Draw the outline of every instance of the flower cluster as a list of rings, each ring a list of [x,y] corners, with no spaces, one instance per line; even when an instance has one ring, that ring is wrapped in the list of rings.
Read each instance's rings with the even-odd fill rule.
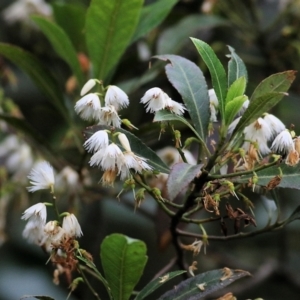
[[[101,181],[104,186],[112,186],[117,176],[120,176],[120,180],[124,180],[130,176],[130,169],[138,173],[142,173],[142,171],[152,169],[147,163],[145,158],[139,156],[132,152],[129,141],[126,135],[118,132],[112,135],[112,139],[117,137],[124,151],[115,143],[109,141],[108,131],[104,130],[99,130],[92,135],[84,144],[85,149],[89,152],[94,152],[89,163],[92,166],[97,166],[104,171]]]
[[[183,114],[186,109],[183,104],[181,104],[173,100],[164,92],[159,88],[155,87],[148,90],[142,98],[140,102],[145,105],[146,109],[146,112],[155,113],[161,110],[166,109],[175,114],[179,115],[183,115]]]
[[[298,145],[300,142],[300,138],[294,138],[294,133],[287,129],[283,123],[276,117],[274,115],[265,113],[265,114],[243,129],[243,143],[240,149],[240,153],[242,157],[238,164],[236,165],[236,169],[247,170],[252,169],[255,163],[259,161],[263,157],[272,153],[279,154],[286,157],[285,161],[288,165],[292,166],[296,165],[299,161],[300,148]],[[241,117],[238,117],[229,127],[228,134],[232,134]]]
[[[119,110],[128,106],[129,105],[129,101],[128,97],[125,92],[116,86],[112,85],[108,86],[103,100],[102,94],[96,93],[88,93],[98,84],[102,86],[100,81],[94,79],[90,79],[83,87],[80,94],[80,95],[84,97],[77,101],[74,108],[76,112],[82,119],[87,120],[93,120],[97,122],[101,125],[110,125],[114,127],[121,127],[121,120],[118,114]]]

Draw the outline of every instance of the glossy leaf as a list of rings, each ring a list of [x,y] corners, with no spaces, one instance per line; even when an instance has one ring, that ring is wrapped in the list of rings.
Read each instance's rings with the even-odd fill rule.
[[[179,52],[185,45],[189,43],[189,39],[186,37],[194,36],[196,32],[224,25],[229,24],[226,20],[214,15],[193,14],[185,17],[178,22],[174,26],[169,27],[160,34],[158,38],[156,54],[175,54]]]
[[[196,64],[182,57],[174,55],[161,55],[155,57],[162,60],[169,61],[165,68],[168,79],[182,97],[190,115],[192,122],[201,140],[205,141],[208,131],[208,127],[210,115],[209,110],[209,102],[207,86],[205,79],[202,72]]]
[[[267,93],[276,92],[287,92],[295,78],[296,71],[292,70],[288,70],[290,71],[281,72],[281,73],[274,74],[263,80],[257,87],[254,91],[250,99],[250,101],[254,101],[255,99],[260,97]]]
[[[184,273],[186,273],[186,271],[182,270],[180,271],[176,271],[165,274],[165,275],[155,279],[150,282],[139,292],[137,296],[134,300],[141,300],[148,296],[149,295],[162,286],[162,285],[175,277],[176,277]]]
[[[244,77],[240,77],[232,83],[228,90],[226,98],[226,105],[232,100],[237,97],[244,95],[246,87],[246,78]]]
[[[130,143],[131,148],[134,153],[147,159],[148,159],[147,163],[151,166],[152,166],[154,170],[165,173],[169,173],[169,169],[167,165],[162,161],[152,149],[148,147],[137,137],[133,134],[121,128],[117,128],[116,131],[119,132],[126,134],[127,137]],[[102,130],[111,130],[111,127],[103,125],[96,125],[94,126],[88,127],[84,132],[84,136],[86,139],[88,138],[97,131]],[[118,138],[115,142],[120,146],[121,146],[118,140]]]
[[[243,129],[247,126],[253,122],[258,118],[264,113],[267,112],[273,107],[286,95],[285,93],[277,92],[270,92],[272,93],[267,93],[259,97],[252,100],[249,105],[236,127],[232,135],[232,137],[234,136],[236,132]]]
[[[68,119],[67,111],[63,103],[63,96],[61,92],[55,79],[36,57],[20,48],[9,44],[0,43],[0,54],[15,64],[21,69],[30,77],[40,90],[44,93],[57,109],[65,119]]]
[[[147,249],[145,243],[139,240],[130,238],[121,234],[112,234],[112,235],[105,237],[101,245],[100,255],[105,277],[111,289],[113,299],[125,300],[129,299],[135,286],[141,277],[147,261],[146,253]]]
[[[228,268],[213,270],[197,275],[182,282],[173,289],[174,290],[169,291],[160,297],[159,300],[198,300],[203,299],[208,295],[213,293],[221,289],[239,279],[251,275],[247,272],[242,270],[232,270]]]
[[[289,166],[284,163],[270,167],[256,172],[258,179],[257,185],[263,186],[267,186],[270,181],[276,176],[280,176],[280,169],[282,173],[282,177],[278,187],[287,188],[300,189],[300,164],[293,166]],[[253,176],[253,174],[248,175],[244,175],[239,178],[234,178],[233,181],[238,182],[244,183],[248,183]]]
[[[138,25],[132,39],[132,43],[149,32],[153,29],[157,27],[167,16],[174,6],[179,0],[160,0],[146,6],[142,9]]]
[[[167,190],[169,197],[170,200],[173,201],[175,197],[189,185],[195,177],[201,173],[201,168],[204,164],[195,165],[191,165],[187,163],[176,163],[171,169],[167,182]]]
[[[234,81],[241,77],[245,77],[247,83],[248,79],[248,76],[246,67],[244,63],[240,57],[236,54],[235,49],[230,46],[228,46],[230,53],[231,54],[227,56],[231,58],[230,59],[228,63],[228,86],[231,86]]]
[[[212,83],[214,89],[219,102],[219,110],[222,118],[222,122],[225,115],[225,102],[227,90],[227,82],[226,73],[224,68],[211,47],[206,43],[200,40],[193,38],[191,39],[200,55],[207,66],[210,72]]]
[[[84,35],[84,30],[83,32],[85,20],[86,7],[82,5],[74,3],[71,4],[59,2],[50,3],[52,4],[54,16],[56,22],[66,33],[72,42],[77,51],[83,51],[85,46]]]
[[[63,29],[54,23],[42,17],[33,16],[32,18],[33,20],[47,37],[54,49],[57,53],[69,66],[72,71],[76,77],[80,86],[84,84],[83,73],[82,73],[77,54],[73,45],[67,34],[65,33]]]
[[[244,103],[248,98],[247,96],[243,95],[235,98],[228,103],[226,104],[225,111],[225,124],[228,125],[233,121],[235,117],[242,107]]]
[[[138,22],[143,1],[141,0],[92,0],[86,16],[86,42],[90,58],[93,65],[93,73],[94,77],[104,80],[107,75],[117,63],[128,45],[136,28]]]

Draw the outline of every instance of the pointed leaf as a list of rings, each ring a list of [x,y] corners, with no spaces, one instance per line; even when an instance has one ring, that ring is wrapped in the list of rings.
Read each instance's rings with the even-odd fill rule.
[[[85,20],[86,7],[83,5],[78,3],[78,4],[73,3],[71,4],[59,2],[50,3],[52,4],[54,16],[56,22],[66,33],[72,42],[72,43],[77,51],[81,50],[83,52],[85,44],[84,37],[84,32],[83,32]]]
[[[258,179],[257,185],[263,186],[267,186],[270,181],[276,176],[280,176],[280,170],[282,173],[282,177],[278,187],[287,188],[300,189],[300,163],[293,167],[287,165],[283,162],[282,164],[273,166],[256,172]],[[235,178],[232,180],[236,182],[247,183],[253,177],[253,173],[249,175],[244,175],[239,178]]]
[[[248,98],[247,96],[243,95],[235,98],[228,103],[226,104],[225,111],[225,124],[228,125],[232,122],[234,118],[240,110],[242,108],[243,104]]]
[[[173,289],[174,290],[169,291],[160,297],[159,300],[196,300],[203,299],[208,295],[221,289],[239,279],[251,275],[247,272],[242,270],[232,270],[228,268],[221,269],[215,270],[210,271],[197,275],[182,282]]]
[[[222,122],[225,115],[225,102],[227,90],[227,81],[226,74],[225,70],[220,61],[211,47],[206,43],[200,40],[193,38],[191,39],[200,55],[207,66],[210,72],[212,83],[214,89],[219,102],[219,108],[222,118]]]
[[[272,93],[267,93],[259,97],[252,100],[249,105],[236,127],[232,135],[232,137],[239,131],[244,129],[247,126],[253,122],[258,118],[261,117],[262,114],[267,112],[273,107],[286,95],[285,93],[277,92],[270,92]]]
[[[132,39],[132,43],[149,32],[153,29],[157,27],[167,16],[170,12],[174,6],[179,0],[160,0],[146,6],[142,9],[138,25]]]
[[[229,50],[231,54],[227,56],[231,58],[230,59],[228,63],[228,86],[231,86],[233,82],[239,78],[244,76],[246,80],[247,83],[248,79],[248,76],[246,67],[244,63],[240,57],[236,54],[235,49],[230,46],[228,46]]]
[[[202,141],[205,141],[208,131],[208,126],[210,117],[209,108],[209,101],[206,81],[201,70],[192,62],[182,57],[174,55],[162,55],[154,57],[162,60],[169,61],[165,68],[168,79],[180,94],[187,108],[194,126]]]
[[[147,251],[145,243],[139,240],[130,238],[121,234],[112,234],[104,239],[101,245],[101,250],[100,255],[105,277],[109,284],[114,299],[125,300],[129,299],[135,286],[138,282],[142,274],[147,261],[146,251]]]
[[[169,198],[172,202],[176,196],[188,186],[195,177],[201,173],[201,168],[204,164],[195,165],[191,165],[187,163],[176,163],[171,169],[167,182],[167,190],[169,197]]]
[[[260,97],[267,93],[276,92],[287,92],[295,78],[296,71],[292,70],[291,70],[280,73],[274,74],[263,80],[257,87],[254,91],[250,99],[250,101],[254,101],[255,99]]]
[[[182,19],[174,25],[169,27],[165,30],[158,36],[157,47],[156,54],[175,54],[179,52],[189,41],[187,37],[196,35],[195,34],[215,27],[230,24],[227,20],[215,15],[206,15],[197,13],[199,14],[188,15]]]
[[[94,77],[104,80],[108,73],[117,63],[129,44],[138,22],[143,1],[141,0],[92,0],[86,16],[86,42],[91,61],[93,65],[93,71]]]
[[[232,83],[228,90],[226,98],[226,104],[236,97],[244,95],[246,87],[246,78],[244,77],[240,77]]]
[[[168,273],[161,277],[155,279],[150,282],[139,292],[137,296],[134,300],[142,300],[164,284],[166,282],[167,282],[173,278],[178,276],[184,273],[186,273],[186,271],[182,270],[180,271],[176,271]]]
[[[148,159],[147,163],[151,166],[152,166],[154,170],[165,173],[169,173],[169,168],[158,156],[153,150],[148,147],[137,137],[131,133],[121,128],[116,128],[115,131],[123,133],[126,135],[130,143],[131,148],[134,153],[147,159]],[[103,125],[96,125],[94,126],[88,127],[84,132],[84,137],[87,139],[93,134],[97,131],[102,130],[111,130],[111,127]],[[118,138],[116,142],[119,146],[121,146],[118,140]]]
[[[27,52],[20,48],[9,44],[0,43],[0,54],[14,63],[28,75],[42,92],[45,94],[63,116],[68,120],[67,110],[63,103],[63,96],[61,92],[55,79],[36,57],[34,57],[31,53]]]
[[[57,53],[69,66],[72,71],[76,77],[80,86],[84,84],[83,73],[82,73],[77,54],[73,45],[67,34],[65,33],[63,29],[54,23],[42,17],[35,16],[31,19],[38,25],[42,32],[46,35],[48,39],[51,43],[54,49]]]

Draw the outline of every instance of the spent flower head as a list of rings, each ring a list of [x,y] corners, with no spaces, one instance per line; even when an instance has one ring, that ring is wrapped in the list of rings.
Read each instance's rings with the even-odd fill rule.
[[[38,190],[45,189],[50,189],[52,193],[53,192],[55,180],[54,178],[54,174],[53,167],[48,163],[50,162],[43,161],[36,164],[36,165],[31,171],[28,176],[31,185],[33,186],[27,187],[27,188],[29,192],[34,192]]]

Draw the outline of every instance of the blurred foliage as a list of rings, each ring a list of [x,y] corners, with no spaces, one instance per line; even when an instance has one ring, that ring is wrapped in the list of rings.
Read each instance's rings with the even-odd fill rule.
[[[145,114],[138,101],[149,87],[159,86],[174,99],[180,99],[179,95],[167,80],[163,70],[164,64],[151,56],[177,54],[189,59],[199,65],[205,76],[209,79],[209,73],[189,37],[193,36],[210,44],[225,66],[227,62],[228,45],[232,46],[248,67],[249,84],[245,94],[250,95],[259,82],[273,73],[300,69],[300,0],[205,0],[191,0],[171,1],[164,14],[159,14],[159,1],[145,1],[145,5],[153,5],[153,10],[144,11],[145,22],[153,26],[150,31],[132,32],[119,55],[103,73],[105,81],[122,87],[131,98],[131,107],[122,112],[122,118],[129,118],[140,130],[135,134],[156,150],[165,146],[171,135],[167,133],[158,141],[158,128],[149,128],[150,116]],[[83,38],[88,29],[97,30],[83,23],[90,1],[46,1],[53,6],[53,19],[69,36],[69,42],[54,27],[57,48],[53,47],[38,26],[44,22],[36,16],[28,25],[21,22],[10,24],[2,16],[0,23],[0,40],[25,50],[20,54],[18,64],[21,70],[4,57],[0,56],[0,79],[4,95],[0,96],[3,119],[10,124],[7,132],[15,133],[32,147],[34,154],[44,156],[59,170],[68,165],[85,175],[88,157],[79,146],[83,143],[82,129],[87,125],[74,114],[73,108],[81,87],[72,76],[74,72],[81,83],[90,78],[88,46]],[[300,287],[299,276],[300,262],[299,258],[300,244],[298,237],[300,232],[296,222],[281,231],[249,239],[218,242],[210,242],[206,255],[200,254],[198,266],[199,273],[226,266],[231,268],[248,270],[254,277],[234,284],[228,291],[234,293],[239,299],[261,297],[265,299],[298,299]],[[147,245],[149,259],[141,282],[136,287],[140,290],[174,255],[167,231],[169,221],[149,198],[134,213],[134,205],[130,192],[123,194],[121,203],[117,202],[115,190],[104,189],[98,185],[87,185],[85,192],[71,192],[62,196],[60,205],[65,208],[71,204],[82,214],[81,221],[84,234],[81,244],[92,252],[95,262],[99,264],[99,245],[105,236],[114,232],[120,232],[144,241]],[[7,213],[0,231],[1,236],[5,234],[7,240],[0,249],[0,260],[4,262],[0,267],[0,299],[6,300],[15,299],[23,294],[24,278],[30,273],[34,274],[34,281],[40,276],[39,286],[46,285],[50,294],[59,299],[66,297],[54,292],[54,287],[45,274],[40,275],[38,269],[47,259],[47,255],[23,241],[21,235],[24,224],[19,220],[21,211],[29,205],[28,195],[22,186],[9,186],[7,177],[11,174],[2,174],[0,178],[1,198],[0,209]],[[272,110],[288,125],[298,129],[300,125],[298,107],[300,88],[299,75],[289,91],[290,95]],[[279,189],[282,201],[281,205],[284,215],[288,216],[298,204],[299,192]],[[261,227],[268,221],[260,211],[269,208],[269,200],[258,196],[254,203],[257,223]],[[91,299],[91,293],[80,285],[72,299]],[[72,69],[67,63],[71,56],[68,46],[71,42],[75,50],[72,55],[78,55],[80,66],[74,64]],[[221,233],[219,227],[209,224],[206,229],[212,235]],[[180,276],[166,285],[165,292],[181,281]],[[13,56],[13,51],[1,44],[2,54],[6,51],[6,57]],[[37,73],[30,78],[22,71],[31,70],[33,74],[39,68],[44,75]],[[3,13],[11,1],[2,1],[0,8]],[[97,183],[99,177],[94,170],[90,170],[93,180]],[[44,194],[32,196],[35,201],[42,201]],[[90,53],[90,59],[97,61],[97,54]],[[6,286],[8,275],[14,286]],[[199,230],[194,224],[184,229]],[[97,15],[104,12],[89,11],[88,13]],[[6,131],[2,130],[0,138],[4,139]],[[12,106],[6,107],[3,103],[10,103],[12,98]],[[14,196],[5,201],[7,194]],[[188,136],[187,130],[182,134]],[[117,184],[116,191],[121,190]]]

